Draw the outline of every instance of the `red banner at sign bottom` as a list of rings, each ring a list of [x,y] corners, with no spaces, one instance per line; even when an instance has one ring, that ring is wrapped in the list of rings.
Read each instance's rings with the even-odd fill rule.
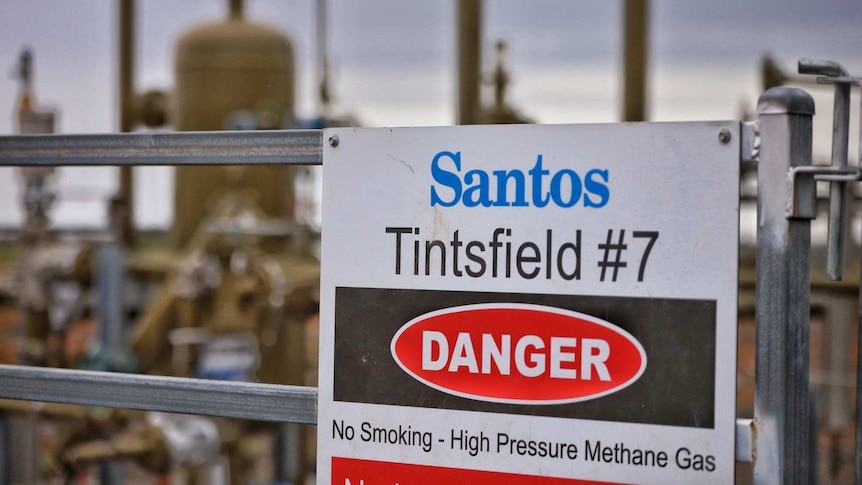
[[[547,477],[451,468],[352,459],[332,457],[332,485],[495,485],[506,483],[522,485],[626,485],[617,483]]]

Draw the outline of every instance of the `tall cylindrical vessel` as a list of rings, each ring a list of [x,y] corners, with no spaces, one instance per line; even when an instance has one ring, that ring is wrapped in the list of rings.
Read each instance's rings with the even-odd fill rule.
[[[233,128],[238,114],[254,118],[256,128],[282,128],[286,119],[291,119],[294,111],[294,62],[292,46],[288,38],[273,28],[243,20],[240,15],[235,14],[225,21],[204,25],[189,32],[180,39],[176,51],[176,89],[174,118],[177,131],[207,131]],[[207,203],[211,195],[229,184],[227,172],[220,167],[176,167],[174,241],[177,246],[184,245],[206,212]],[[288,168],[283,167],[256,167],[244,169],[241,184],[254,190],[264,211],[271,216],[289,216],[292,205],[292,190]]]

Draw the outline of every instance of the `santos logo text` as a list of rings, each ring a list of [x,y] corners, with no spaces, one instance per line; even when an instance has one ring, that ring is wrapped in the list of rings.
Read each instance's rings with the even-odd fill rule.
[[[519,169],[487,171],[474,169],[462,174],[461,152],[440,151],[432,160],[431,171],[434,183],[431,187],[431,206],[451,207],[460,204],[469,207],[509,207],[545,207],[552,203],[557,206],[565,208],[581,205],[590,208],[600,208],[606,205],[610,197],[608,170],[591,169],[582,176],[570,169],[563,169],[553,172],[543,167],[543,156],[539,154],[534,166],[525,173]]]

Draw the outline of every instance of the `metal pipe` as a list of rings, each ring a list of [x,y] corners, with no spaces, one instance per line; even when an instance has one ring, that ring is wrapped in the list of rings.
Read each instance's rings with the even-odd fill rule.
[[[851,350],[852,343],[852,326],[858,311],[858,303],[853,292],[839,292],[832,288],[819,287],[819,299],[825,311],[824,320],[828,351],[826,356],[827,372],[833,376],[852,376]],[[844,386],[828,383],[821,387],[821,394],[825,399],[825,428],[834,440],[841,440],[852,422],[851,408],[848,399],[848,389]],[[841,463],[843,452],[833,446],[831,451],[829,471],[834,475],[840,467],[847,464]],[[846,247],[853,247],[851,243]]]
[[[316,424],[317,389],[312,387],[222,381],[89,371],[84,371],[11,365],[0,365],[0,398],[65,403],[104,407],[218,416],[263,421],[272,421]]]
[[[845,77],[849,75],[848,71],[844,67],[837,63],[832,61],[803,58],[798,61],[798,72],[801,74],[813,74],[834,77]]]
[[[830,200],[827,239],[827,257],[826,278],[831,281],[840,281],[843,276],[843,268],[847,203],[847,184],[843,182],[830,182]],[[832,166],[838,168],[846,168],[848,164],[848,139],[850,107],[850,84],[840,83],[835,85],[832,150]]]
[[[859,313],[857,329],[857,355],[856,378],[855,429],[855,457],[854,461],[855,475],[855,482],[857,485],[862,484],[862,357],[862,318],[862,283],[859,286]],[[859,152],[858,161],[862,167],[862,96],[860,100]],[[860,275],[862,275],[862,247],[860,247]]]
[[[316,36],[316,57],[319,94],[320,110],[321,116],[327,116],[330,97],[327,53],[328,51],[328,27],[327,0],[317,0],[316,5],[316,12],[315,16],[316,24],[315,32]]]
[[[646,121],[646,90],[648,39],[648,22],[649,0],[624,0],[624,16],[623,105],[622,121],[631,122]]]
[[[131,132],[134,127],[136,115],[134,111],[134,80],[135,18],[135,0],[120,0],[118,12],[119,19],[119,64],[119,95],[120,117],[120,132],[126,133]],[[133,246],[134,223],[133,219],[134,209],[134,186],[133,167],[125,166],[119,168],[119,182],[118,197],[121,203],[119,210],[123,212],[117,220],[122,226],[119,231],[122,240],[119,242],[124,246],[129,247]]]
[[[457,28],[458,70],[458,106],[456,123],[462,125],[477,123],[477,114],[480,108],[481,44],[482,34],[482,0],[457,0],[458,9]]]
[[[785,205],[789,197],[786,178],[791,166],[810,165],[812,150],[812,117],[814,113],[814,101],[808,93],[798,88],[779,87],[770,89],[759,98],[757,110],[761,133],[761,142],[758,169],[758,192],[756,340],[755,421],[757,432],[757,456],[754,469],[754,484],[805,484],[809,476],[811,451],[810,436],[809,359],[810,277],[809,272],[810,223],[808,219],[785,217]]]
[[[229,17],[232,19],[242,19],[244,14],[244,0],[229,0]]]
[[[108,460],[99,463],[99,485],[119,485],[125,483],[125,465],[122,461],[116,460]]]
[[[817,445],[818,439],[817,432],[818,418],[818,402],[816,390],[809,390],[809,401],[811,404],[808,427],[809,450],[811,450],[809,457],[808,476],[805,484],[816,484],[818,473]]]
[[[109,359],[118,358],[123,350],[123,331],[124,327],[123,306],[125,271],[123,252],[118,245],[111,243],[100,245],[97,251],[96,269],[98,278],[96,282],[98,294],[98,318],[101,344]]]
[[[11,469],[13,460],[12,453],[11,422],[8,414],[4,411],[0,410],[0,485],[12,485]]]
[[[302,445],[302,426],[294,423],[284,423],[279,425],[278,431],[276,434],[273,451],[275,462],[275,478],[281,483],[302,483],[303,460]]]
[[[92,166],[227,165],[322,165],[321,130],[283,130],[270,131],[140,133],[97,135],[48,135],[6,136],[0,137],[0,166]]]
[[[135,4],[134,0],[119,0],[118,16],[119,28],[118,34],[119,66],[119,94],[120,116],[120,132],[130,132],[134,124],[133,102],[134,92],[134,30],[135,24],[134,20]]]
[[[826,276],[829,281],[840,281],[843,276],[844,246],[847,197],[847,186],[845,182],[830,182],[830,196],[827,241],[827,253]],[[840,169],[846,168],[848,159],[848,141],[850,102],[850,82],[846,81],[834,81],[835,85],[833,120],[832,152],[831,163],[833,167]],[[798,71],[802,74],[813,74],[834,77],[845,78],[849,75],[845,68],[839,64],[831,61],[802,59],[798,63]],[[832,82],[828,79],[820,78],[817,82]]]

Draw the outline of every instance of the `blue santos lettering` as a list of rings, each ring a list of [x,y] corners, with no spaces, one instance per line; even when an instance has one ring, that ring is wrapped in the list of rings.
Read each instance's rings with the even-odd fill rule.
[[[443,151],[434,156],[431,167],[432,176],[436,182],[452,190],[453,194],[448,201],[443,199],[439,194],[435,185],[431,185],[431,206],[438,205],[445,207],[451,207],[455,205],[460,201],[462,194],[462,189],[460,177],[440,166],[440,160],[445,157],[451,160],[457,173],[461,170],[460,152],[454,153]]]
[[[599,208],[605,206],[609,200],[610,194],[607,184],[609,180],[608,170],[593,169],[587,172],[584,183],[587,193],[584,198],[584,203],[585,207],[592,207]],[[599,198],[595,201],[590,195],[594,195]],[[594,180],[598,176],[602,181]]]
[[[480,170],[469,170],[464,177],[464,181],[468,186],[463,195],[463,204],[468,207],[474,207],[481,205],[487,208],[493,204],[490,198],[490,180],[487,172]]]
[[[461,203],[466,207],[545,207],[552,203],[558,207],[567,208],[579,205],[589,208],[600,208],[605,206],[610,198],[610,170],[595,168],[588,170],[584,176],[569,168],[564,168],[553,173],[543,165],[543,156],[539,154],[533,167],[526,172],[517,169],[507,170],[495,170],[490,173],[479,169],[472,169],[461,175],[462,169],[461,152],[441,151],[434,156],[431,165],[431,174],[434,182],[430,187],[430,206],[452,207]]]

